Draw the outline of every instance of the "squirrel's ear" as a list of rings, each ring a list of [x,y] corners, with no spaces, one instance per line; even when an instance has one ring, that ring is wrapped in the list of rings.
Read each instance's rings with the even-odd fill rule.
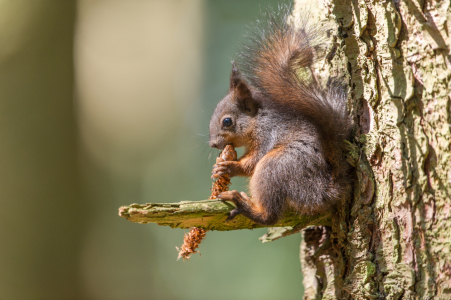
[[[234,99],[237,103],[238,107],[245,112],[250,115],[254,115],[257,110],[257,105],[252,97],[252,94],[250,90],[244,80],[242,80],[241,75],[239,71],[236,67],[234,62],[232,60],[232,70],[230,78],[230,91],[233,91]]]
[[[230,84],[229,89],[232,90],[242,81],[240,72],[239,71],[236,66],[234,61],[232,61],[232,69],[230,77]]]

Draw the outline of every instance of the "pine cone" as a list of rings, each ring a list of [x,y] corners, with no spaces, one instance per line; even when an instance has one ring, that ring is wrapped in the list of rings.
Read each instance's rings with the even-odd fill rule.
[[[207,231],[201,228],[191,227],[190,232],[185,234],[184,239],[184,243],[180,248],[176,247],[179,253],[177,261],[181,258],[188,260],[193,253],[199,253],[196,249],[205,237]],[[230,183],[230,179],[228,175],[223,175],[218,178],[213,184],[212,189],[212,193],[209,199],[215,199],[220,193],[228,190]],[[237,155],[235,150],[231,145],[227,145],[216,159],[216,163],[224,161],[232,161],[237,159]]]

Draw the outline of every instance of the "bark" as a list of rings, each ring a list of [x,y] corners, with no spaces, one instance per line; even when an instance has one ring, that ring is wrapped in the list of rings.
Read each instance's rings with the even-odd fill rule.
[[[353,198],[344,203],[331,228],[310,228],[303,232],[304,239],[301,245],[301,262],[303,267],[305,291],[304,299],[451,299],[451,194],[450,131],[451,73],[450,38],[451,10],[449,1],[394,1],[334,0],[326,1],[318,0],[318,10],[312,5],[313,14],[330,32],[330,46],[323,55],[327,58],[316,65],[317,72],[324,78],[329,75],[346,75],[350,87],[349,102],[356,124],[354,158],[350,160],[355,166],[357,181]],[[296,0],[295,17],[305,5],[305,1]]]
[[[119,209],[119,215],[132,222],[143,224],[152,223],[156,223],[159,225],[185,229],[192,227],[202,228],[208,230],[215,230],[222,231],[244,229],[252,229],[264,227],[241,215],[236,216],[232,221],[226,221],[230,211],[236,207],[233,204],[216,200],[205,200],[203,201],[183,201],[178,203],[146,204],[141,205],[137,204],[133,204],[129,206],[124,206]],[[330,225],[330,215],[300,216],[295,213],[288,213],[274,226],[282,228],[272,230],[262,238],[264,242],[271,241],[290,234],[295,233],[308,226],[313,225]]]

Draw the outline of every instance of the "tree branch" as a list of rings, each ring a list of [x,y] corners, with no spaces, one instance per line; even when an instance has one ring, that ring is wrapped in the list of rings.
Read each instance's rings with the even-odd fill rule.
[[[241,215],[239,215],[232,220],[226,222],[229,212],[236,207],[231,203],[215,200],[204,200],[202,201],[184,201],[176,203],[134,204],[127,206],[122,206],[119,210],[119,215],[132,222],[141,224],[156,223],[159,225],[185,229],[192,227],[197,227],[209,230],[227,231],[229,230],[250,229],[268,227],[256,223]],[[289,212],[276,224],[271,227],[290,227],[288,228],[281,228],[282,231],[275,234],[270,233],[264,236],[264,242],[266,242],[297,232],[306,227],[312,225],[330,225],[330,215],[301,216],[293,212]]]

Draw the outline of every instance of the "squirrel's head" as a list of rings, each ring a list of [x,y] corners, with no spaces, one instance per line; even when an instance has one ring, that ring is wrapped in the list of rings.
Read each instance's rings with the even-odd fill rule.
[[[219,102],[210,120],[209,133],[209,145],[214,148],[223,149],[225,145],[230,144],[234,147],[238,147],[247,146],[251,134],[255,127],[255,119],[258,109],[258,105],[253,96],[252,90],[242,78],[240,73],[232,61],[232,70],[230,78],[230,85],[228,94]]]

